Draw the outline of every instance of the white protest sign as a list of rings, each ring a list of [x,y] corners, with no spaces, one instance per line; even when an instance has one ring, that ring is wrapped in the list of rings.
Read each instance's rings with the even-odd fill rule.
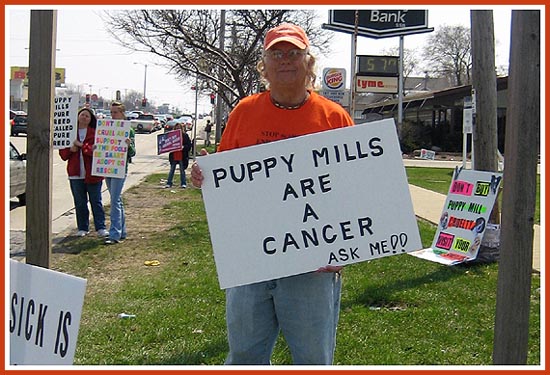
[[[70,96],[56,96],[54,100],[53,129],[53,149],[63,149],[71,146],[77,135],[78,105],[78,95],[72,95]]]
[[[39,365],[72,364],[76,347],[80,321],[86,285],[86,280],[54,271],[10,260],[10,293],[8,302],[10,306],[9,332],[10,336],[10,365]]]
[[[490,215],[497,197],[502,177],[502,173],[482,171],[468,170],[457,167],[454,172],[437,230],[431,247],[411,254],[418,257],[444,264],[450,265],[465,262],[476,258],[485,232]]]
[[[220,285],[222,289],[311,271],[327,265],[344,265],[421,249],[421,244],[395,127],[394,120],[383,120],[365,125],[327,131],[271,143],[218,153],[198,158],[198,163],[205,177],[202,189]]]
[[[420,157],[421,159],[430,160],[435,160],[435,151],[433,151],[425,149],[421,149]]]
[[[92,175],[97,176],[124,178],[126,172],[126,168],[128,147],[126,140],[130,135],[131,122],[122,120],[103,119],[97,121],[95,137],[95,146],[93,154],[92,167]]]

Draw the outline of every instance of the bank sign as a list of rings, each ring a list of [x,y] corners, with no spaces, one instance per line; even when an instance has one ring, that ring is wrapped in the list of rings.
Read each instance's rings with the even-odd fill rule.
[[[428,28],[428,10],[404,10],[392,9],[390,10],[357,10],[357,29],[358,35],[377,38],[419,33],[433,31],[433,28]],[[356,10],[330,10],[329,15],[329,24],[322,25],[325,28],[350,33],[354,33],[355,29],[355,20]]]

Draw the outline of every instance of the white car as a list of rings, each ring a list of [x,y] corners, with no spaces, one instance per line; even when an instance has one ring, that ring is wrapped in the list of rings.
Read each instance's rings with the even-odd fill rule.
[[[21,154],[10,141],[10,198],[17,197],[21,205],[26,205],[26,154]]]

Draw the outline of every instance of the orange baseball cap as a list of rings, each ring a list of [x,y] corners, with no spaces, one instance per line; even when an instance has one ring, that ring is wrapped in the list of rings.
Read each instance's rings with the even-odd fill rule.
[[[301,49],[305,49],[309,47],[309,40],[304,30],[300,27],[296,25],[288,23],[284,23],[271,29],[267,33],[264,42],[264,50],[267,50],[277,43],[285,41],[290,43]]]

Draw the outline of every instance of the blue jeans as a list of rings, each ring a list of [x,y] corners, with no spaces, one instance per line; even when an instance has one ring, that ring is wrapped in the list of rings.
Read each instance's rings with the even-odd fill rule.
[[[184,164],[189,164],[182,160],[180,161],[172,161],[170,164],[170,169],[166,185],[168,186],[172,186],[175,172],[177,166],[179,165],[180,173],[180,186],[186,186],[186,179],[185,170],[187,166]]]
[[[72,193],[75,207],[78,230],[89,231],[89,217],[88,200],[90,203],[94,221],[95,231],[106,228],[105,221],[105,215],[101,195],[102,181],[97,183],[91,184],[85,183],[84,179],[69,179],[71,191]]]
[[[110,194],[111,205],[110,212],[110,221],[109,238],[117,241],[126,238],[127,234],[126,232],[124,208],[122,198],[122,191],[125,180],[125,178],[119,178],[107,177],[105,181]]]
[[[340,274],[331,273],[320,273],[312,272],[299,275],[263,282],[226,289],[226,317],[228,333],[229,351],[225,364],[245,364],[268,365],[279,331],[282,331],[291,353],[294,364],[332,365],[336,339],[336,329],[339,316],[341,284]]]

